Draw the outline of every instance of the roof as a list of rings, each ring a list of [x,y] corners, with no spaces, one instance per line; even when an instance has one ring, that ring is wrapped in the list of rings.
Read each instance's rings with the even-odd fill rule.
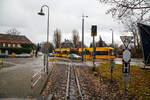
[[[31,44],[32,43],[26,36],[22,35],[18,35],[4,34],[0,34],[0,42],[11,43],[24,43]]]

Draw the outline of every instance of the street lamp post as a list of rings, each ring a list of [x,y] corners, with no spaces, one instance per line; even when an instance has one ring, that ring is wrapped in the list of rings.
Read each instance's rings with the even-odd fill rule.
[[[44,4],[41,8],[40,12],[38,14],[42,16],[46,15],[45,14],[43,11],[43,7],[46,7],[48,9],[48,13],[47,26],[47,42],[46,55],[47,60],[46,67],[46,72],[48,75],[48,50],[49,36],[49,6],[45,5]]]
[[[84,18],[87,18],[89,16],[85,16],[83,13],[82,18],[82,59],[81,59],[83,62],[84,58],[83,60],[84,55],[83,51],[84,47]]]
[[[114,38],[113,33],[113,29],[109,29],[112,31],[112,48],[114,48]]]

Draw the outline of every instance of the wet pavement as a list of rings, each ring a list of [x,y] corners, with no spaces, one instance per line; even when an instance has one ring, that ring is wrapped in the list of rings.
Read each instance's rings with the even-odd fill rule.
[[[47,76],[46,74],[42,74],[42,78],[41,79],[32,91],[31,88],[31,82],[30,80],[34,73],[35,73],[41,69],[42,67],[43,69],[43,57],[41,56],[37,58],[33,57],[34,58],[5,58],[4,61],[10,64],[12,64],[12,66],[6,67],[1,68],[0,71],[0,98],[5,97],[15,97],[26,98],[32,96],[38,96],[40,93],[46,80]]]
[[[79,60],[73,60],[72,64],[76,65],[77,66],[85,66],[85,65],[89,67],[92,67],[93,66],[93,62],[91,61],[82,62]],[[143,67],[144,66],[143,59],[140,59],[132,58],[130,64],[131,65],[135,65]],[[96,63],[95,61],[96,66],[101,65],[99,64],[107,62],[110,60],[96,59]],[[122,59],[120,58],[115,58],[114,60],[115,64],[122,64]],[[61,59],[61,60],[55,63],[58,64],[63,64],[67,65],[69,63],[65,61],[65,57],[63,62],[61,57]],[[56,58],[59,59],[60,59],[60,58]]]
[[[132,58],[130,63],[131,65],[135,65],[143,67],[144,66],[143,59],[140,59]],[[116,62],[114,63],[118,64],[122,64],[122,59],[121,58],[117,58],[113,60]]]

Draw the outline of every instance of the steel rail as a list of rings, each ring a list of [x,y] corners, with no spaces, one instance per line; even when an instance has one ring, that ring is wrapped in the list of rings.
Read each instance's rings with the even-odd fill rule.
[[[68,71],[67,84],[66,92],[66,96],[65,100],[68,100],[69,98],[69,90],[70,80],[71,68],[71,67],[69,63]]]
[[[75,70],[74,66],[73,69],[75,74],[76,82],[78,88],[79,96],[80,99],[78,100],[83,100],[83,98],[80,85],[77,73]]]
[[[70,84],[71,68],[72,68],[74,72],[75,76],[75,79],[78,90],[79,96],[79,100],[83,100],[83,98],[80,85],[77,73],[74,67],[71,60],[67,60],[66,58],[66,60],[71,62],[72,63],[69,63],[68,73],[67,82],[66,92],[66,96],[65,100],[69,100],[70,96],[69,94]],[[73,74],[73,73],[72,72],[72,74]]]

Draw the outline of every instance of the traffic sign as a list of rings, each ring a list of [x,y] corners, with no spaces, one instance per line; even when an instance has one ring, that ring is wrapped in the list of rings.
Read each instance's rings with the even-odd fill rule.
[[[133,36],[120,36],[121,39],[126,49],[127,47],[128,49],[128,46],[132,40],[133,38]]]
[[[127,62],[126,63],[130,61],[131,57],[131,52],[127,49],[126,48],[123,52],[123,61]]]
[[[129,73],[130,71],[130,63],[123,62],[122,72],[125,73]]]

